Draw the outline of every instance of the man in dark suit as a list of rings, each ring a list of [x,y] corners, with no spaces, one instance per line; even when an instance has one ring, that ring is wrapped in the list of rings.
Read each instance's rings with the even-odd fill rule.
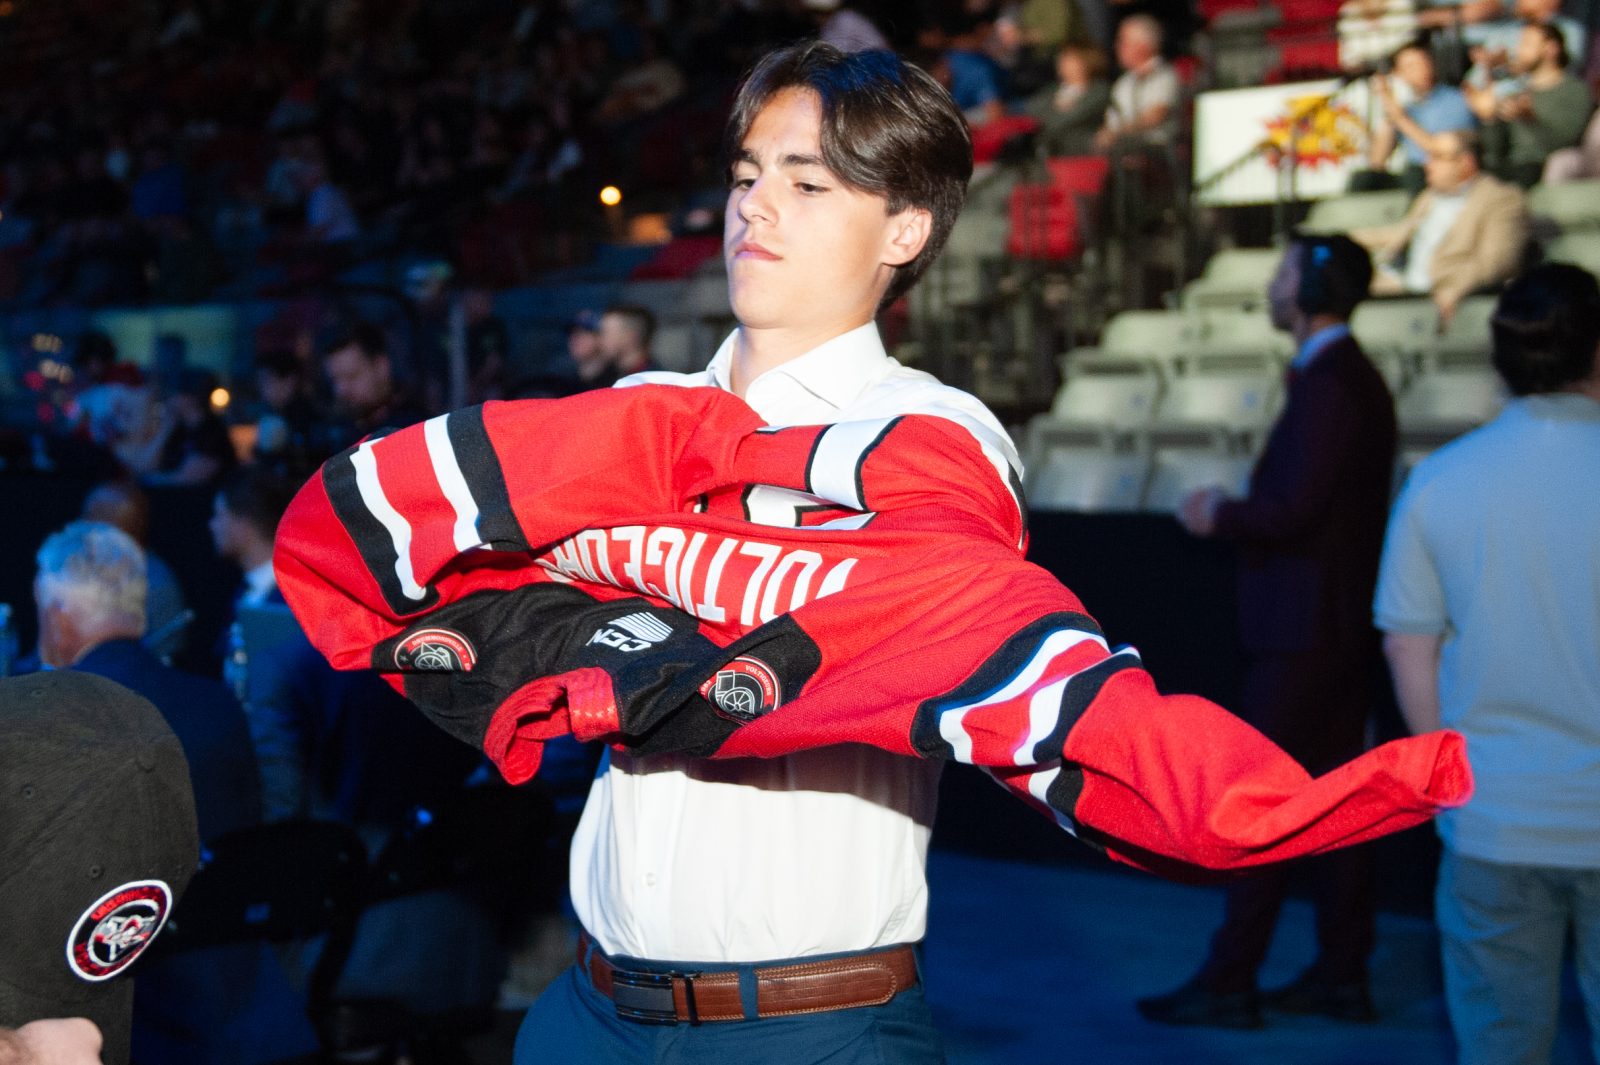
[[[1233,540],[1240,545],[1239,629],[1250,660],[1240,704],[1244,716],[1316,775],[1357,755],[1363,746],[1378,645],[1370,614],[1389,501],[1396,441],[1393,401],[1383,379],[1349,333],[1348,317],[1370,287],[1373,271],[1366,253],[1350,239],[1339,237],[1302,237],[1292,242],[1268,291],[1273,324],[1295,336],[1299,350],[1289,370],[1286,404],[1253,471],[1248,496],[1234,500],[1218,487],[1199,490],[1184,501],[1178,518],[1193,535]],[[1261,1005],[1352,1020],[1373,1019],[1365,966],[1373,941],[1372,877],[1364,847],[1327,856],[1317,894],[1318,959],[1290,986],[1258,996],[1255,975],[1268,947],[1289,878],[1286,869],[1270,869],[1230,886],[1225,919],[1197,976],[1173,993],[1139,1001],[1144,1016],[1162,1023],[1252,1027],[1262,1024]]]
[[[260,467],[248,467],[231,476],[216,493],[209,529],[218,554],[238,565],[243,574],[243,582],[234,606],[283,605],[283,598],[278,592],[272,564],[273,543],[278,522],[293,496],[295,487],[273,471]]]
[[[213,513],[208,525],[217,554],[240,567],[242,580],[234,600],[229,624],[219,636],[214,651],[223,663],[223,678],[250,715],[246,679],[248,654],[260,649],[263,636],[274,638],[296,631],[277,585],[271,555],[277,524],[294,493],[294,486],[273,470],[259,465],[245,468],[228,477],[214,498]],[[271,621],[281,612],[281,624]]]

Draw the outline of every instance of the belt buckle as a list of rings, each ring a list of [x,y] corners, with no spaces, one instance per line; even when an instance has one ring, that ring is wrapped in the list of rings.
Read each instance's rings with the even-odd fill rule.
[[[612,1000],[618,1016],[642,1024],[672,1026],[679,1023],[673,993],[674,976],[690,974],[656,973],[615,969],[612,974]]]

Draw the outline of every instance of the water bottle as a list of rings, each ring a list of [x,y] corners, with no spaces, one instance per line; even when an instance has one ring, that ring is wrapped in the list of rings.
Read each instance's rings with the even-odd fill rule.
[[[18,652],[17,636],[12,624],[12,607],[8,604],[0,603],[0,676],[9,676],[13,672]]]

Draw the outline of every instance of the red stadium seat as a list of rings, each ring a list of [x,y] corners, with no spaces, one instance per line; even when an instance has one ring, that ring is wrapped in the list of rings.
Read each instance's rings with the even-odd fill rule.
[[[1109,172],[1109,162],[1102,156],[1077,156],[1047,160],[1049,180],[1045,182],[1023,182],[1014,187],[1009,198],[1010,231],[1007,244],[1008,254],[1020,258],[1059,260],[1074,258],[1084,250],[1083,227],[1080,223],[1080,205],[1097,197],[1103,189]]]
[[[1035,132],[1040,128],[1038,121],[1028,116],[1006,116],[972,128],[971,133],[975,163],[981,164],[994,161],[1006,143],[1015,137]]]
[[[1261,5],[1255,0],[1200,0],[1198,7],[1202,18],[1209,22],[1220,15],[1234,11],[1249,11],[1258,9]]]
[[[1343,0],[1280,0],[1278,6],[1285,24],[1299,22],[1336,21]]]
[[[663,280],[686,279],[693,276],[703,263],[720,254],[723,245],[719,236],[688,236],[677,238],[663,246],[655,256],[634,268],[629,274],[630,280]]]
[[[1280,47],[1280,63],[1268,76],[1268,81],[1279,82],[1297,79],[1301,77],[1335,73],[1339,69],[1337,40],[1327,39],[1283,43]]]

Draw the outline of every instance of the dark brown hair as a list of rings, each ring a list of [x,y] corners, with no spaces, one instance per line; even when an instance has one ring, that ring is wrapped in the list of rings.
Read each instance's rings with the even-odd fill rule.
[[[261,467],[247,467],[238,471],[223,484],[216,497],[230,514],[246,522],[269,540],[274,538],[279,521],[293,498],[297,487],[269,470]]]
[[[916,257],[898,268],[880,304],[885,306],[905,293],[938,256],[961,209],[972,170],[972,146],[967,124],[948,93],[928,73],[885,50],[847,53],[821,41],[807,41],[769,53],[751,71],[739,89],[728,124],[725,157],[729,175],[749,129],[762,108],[783,89],[798,88],[816,92],[821,104],[820,148],[824,164],[843,184],[885,199],[889,216],[911,208],[928,209],[933,219],[926,245]]]
[[[1561,391],[1594,375],[1600,350],[1600,286],[1593,275],[1573,264],[1547,263],[1532,267],[1509,283],[1499,298],[1491,323],[1493,364],[1513,394],[1518,396]]]
[[[621,319],[634,334],[642,348],[648,349],[656,331],[656,316],[645,306],[633,304],[612,304],[604,310],[603,315],[614,315]]]
[[[1526,23],[1525,28],[1531,29],[1539,33],[1546,43],[1553,43],[1556,47],[1556,63],[1559,69],[1564,71],[1570,66],[1571,58],[1566,42],[1565,36],[1557,25],[1546,23]]]

